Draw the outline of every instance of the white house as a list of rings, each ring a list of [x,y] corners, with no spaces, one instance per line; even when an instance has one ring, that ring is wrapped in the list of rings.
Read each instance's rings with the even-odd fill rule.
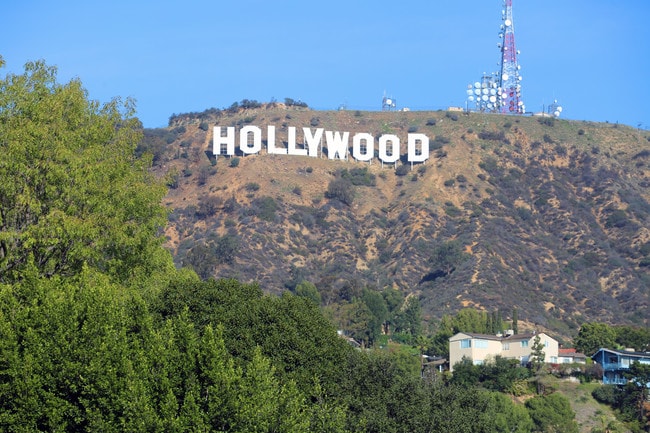
[[[492,335],[460,332],[449,338],[449,356],[450,370],[453,371],[453,367],[465,357],[472,360],[475,365],[482,364],[498,355],[504,358],[518,360],[525,365],[529,360],[536,335],[540,337],[540,341],[544,345],[545,363],[557,363],[559,346],[556,340],[544,333],[532,334],[520,334]]]

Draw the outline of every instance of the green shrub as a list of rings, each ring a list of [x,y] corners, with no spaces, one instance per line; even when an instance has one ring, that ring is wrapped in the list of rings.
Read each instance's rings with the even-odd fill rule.
[[[278,208],[276,201],[271,197],[266,196],[254,200],[251,204],[252,211],[255,215],[261,219],[271,222],[275,221],[275,213]]]
[[[329,199],[335,199],[349,206],[353,203],[354,197],[354,189],[352,184],[349,180],[341,178],[335,178],[329,183],[327,191],[325,193],[325,197]]]
[[[408,165],[407,164],[403,164],[399,166],[396,168],[395,173],[397,176],[404,176],[408,174],[410,170]]]
[[[250,182],[245,185],[245,189],[250,192],[258,191],[260,189],[260,185],[258,183],[252,182]]]
[[[375,175],[369,172],[367,166],[362,168],[353,168],[349,170],[345,169],[340,170],[337,172],[337,176],[349,180],[353,185],[358,186],[376,186],[376,179]]]
[[[238,167],[240,162],[240,158],[238,157],[233,157],[230,161],[230,167]]]
[[[539,123],[546,126],[553,127],[555,123],[555,119],[551,117],[540,117],[538,120]]]

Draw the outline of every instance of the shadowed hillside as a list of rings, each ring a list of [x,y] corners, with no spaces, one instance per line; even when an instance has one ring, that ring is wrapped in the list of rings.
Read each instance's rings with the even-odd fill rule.
[[[390,286],[419,296],[426,318],[435,319],[464,307],[492,310],[518,308],[521,318],[570,336],[584,320],[647,324],[650,293],[650,134],[626,126],[530,117],[438,112],[323,112],[276,104],[252,109],[211,110],[173,117],[167,129],[147,130],[139,151],[153,153],[156,173],[167,178],[170,189],[165,201],[171,213],[166,235],[178,266],[192,266],[202,277],[236,277],[243,281],[259,281],[265,290],[278,293],[306,280],[316,284],[324,306],[355,298],[365,286],[380,290]],[[320,157],[270,155],[263,149],[259,155],[214,158],[212,154],[212,127],[241,126],[276,126],[277,145],[286,144],[289,126],[298,128],[298,141],[302,144],[302,128],[371,133],[376,139],[383,134],[398,135],[405,156],[407,133],[424,133],[430,138],[431,158],[424,164],[383,165],[376,157],[372,162],[328,161],[326,152]]]

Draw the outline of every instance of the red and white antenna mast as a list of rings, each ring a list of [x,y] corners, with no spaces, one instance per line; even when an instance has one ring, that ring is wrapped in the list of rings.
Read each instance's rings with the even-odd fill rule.
[[[513,0],[504,0],[504,4],[505,8],[502,12],[502,17],[503,23],[500,27],[501,31],[499,35],[503,39],[503,43],[499,45],[501,49],[500,75],[498,79],[500,82],[500,112],[508,114],[523,114],[525,111],[525,106],[521,98],[521,82],[522,78],[519,72],[520,68],[517,59],[519,53],[516,49],[515,42],[514,22],[513,18],[512,7]]]
[[[522,78],[519,73],[520,67],[517,60],[519,53],[516,48],[515,43],[514,23],[512,9],[513,0],[504,0],[504,8],[502,12],[502,23],[500,28],[499,37],[503,40],[497,45],[501,51],[500,65],[500,71],[489,74],[484,73],[481,80],[469,85],[467,89],[467,101],[476,104],[476,111],[510,114],[525,114],[525,106],[521,98],[521,82]]]

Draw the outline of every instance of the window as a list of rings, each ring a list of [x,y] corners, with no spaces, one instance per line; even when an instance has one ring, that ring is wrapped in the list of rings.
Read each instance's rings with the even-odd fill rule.
[[[487,349],[488,347],[488,341],[486,340],[482,340],[478,339],[476,340],[475,341],[475,348],[480,348]]]
[[[473,365],[483,365],[483,360],[474,360],[473,363]]]
[[[558,358],[554,356],[551,356],[551,363],[556,364],[558,362]]]
[[[460,348],[462,349],[467,348],[471,348],[471,339],[462,339],[464,340],[460,340]]]
[[[521,347],[523,348],[528,347],[529,343],[528,341],[524,340],[525,341],[521,341]]]
[[[509,350],[509,342],[504,342],[506,343],[502,343],[502,350]]]
[[[548,348],[549,346],[549,342],[550,341],[546,340],[544,342],[544,347]]]

